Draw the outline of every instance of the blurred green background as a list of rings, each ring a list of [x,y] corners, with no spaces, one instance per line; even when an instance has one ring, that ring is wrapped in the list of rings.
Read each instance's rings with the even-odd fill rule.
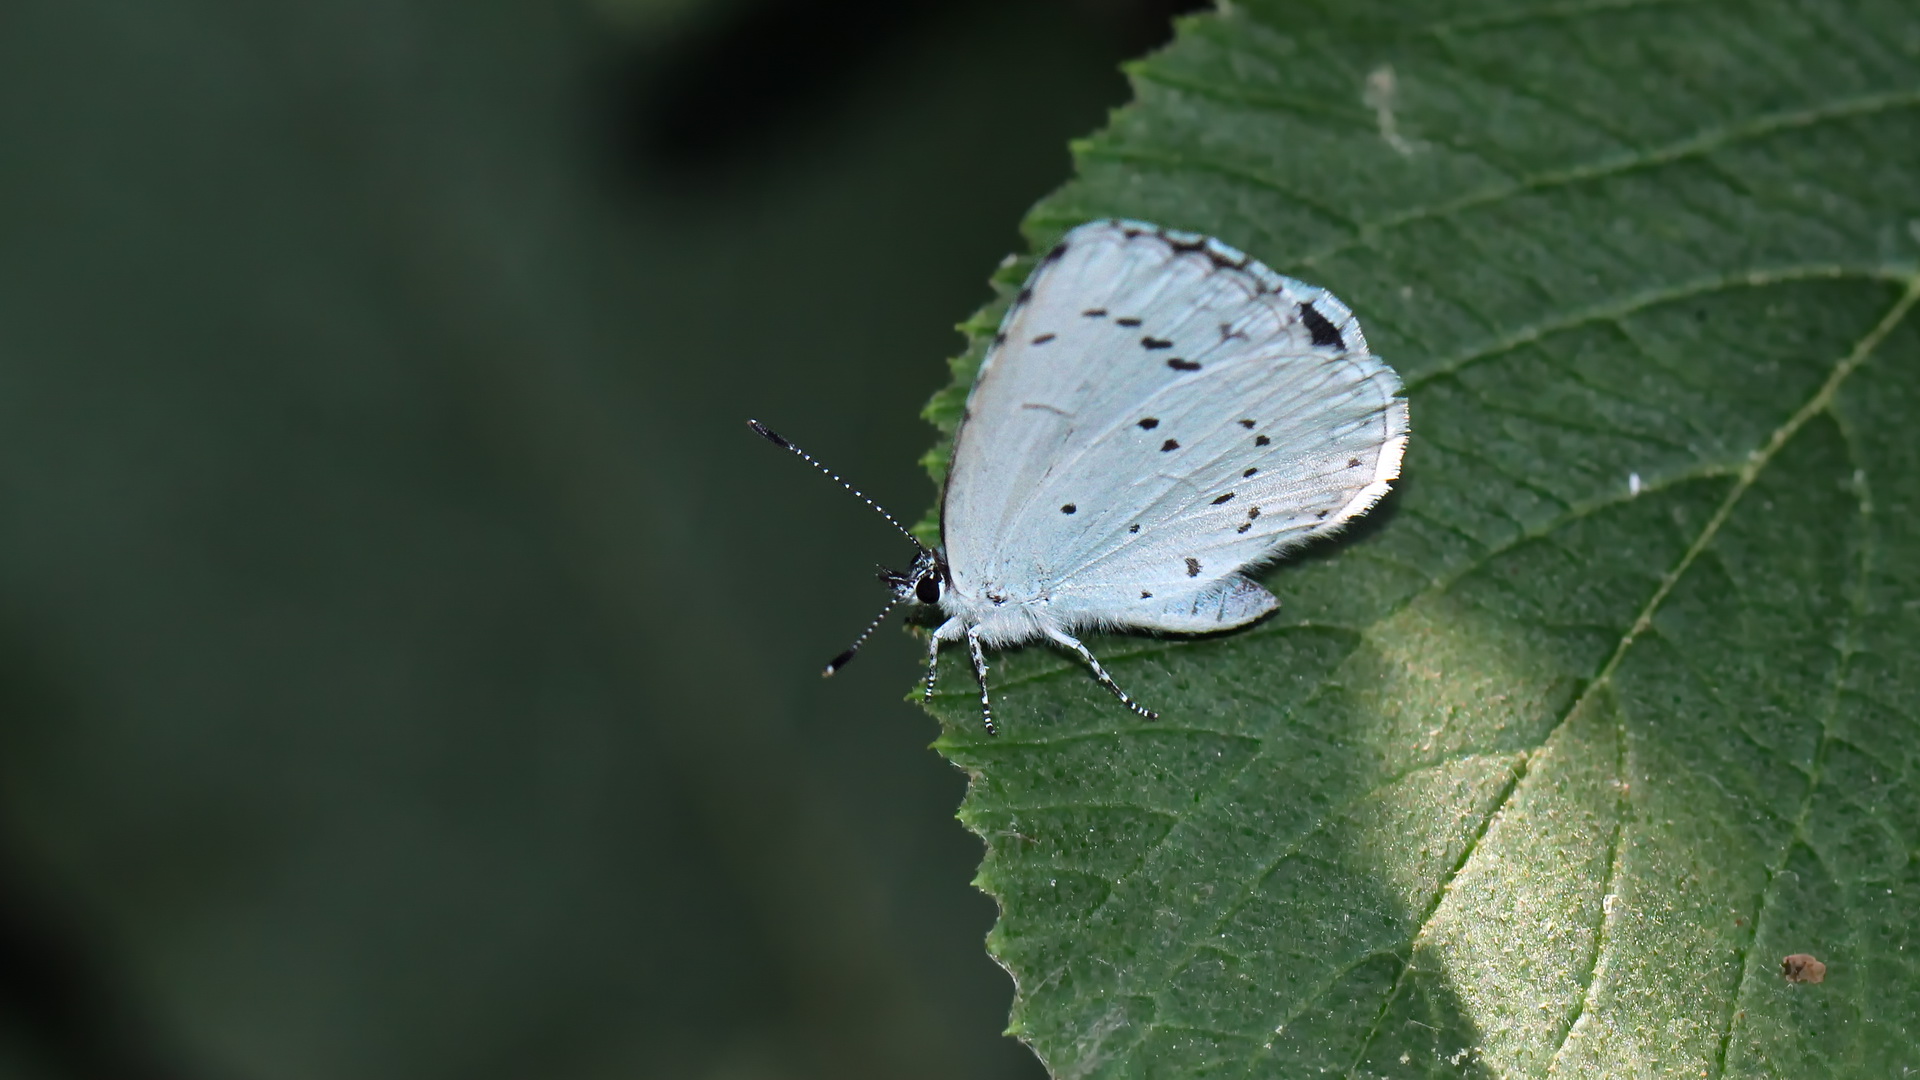
[[[13,0],[0,23],[0,1058],[3,1077],[112,1078],[1037,1077],[1032,1055],[1001,1035],[1012,985],[981,951],[993,904],[968,885],[981,845],[952,820],[964,778],[926,749],[936,726],[903,699],[919,669],[913,641],[889,631],[841,678],[816,675],[884,599],[872,567],[910,554],[884,524],[745,430],[748,415],[780,428],[909,518],[933,499],[915,461],[933,435],[917,418],[1025,207],[1068,175],[1066,144],[1127,98],[1115,64],[1164,40],[1174,2],[787,3],[780,0],[254,0]]]

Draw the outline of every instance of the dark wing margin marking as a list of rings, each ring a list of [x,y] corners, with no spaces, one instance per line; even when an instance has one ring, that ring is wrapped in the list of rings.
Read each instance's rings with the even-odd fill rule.
[[[1301,304],[1299,310],[1303,321],[1310,332],[1313,346],[1330,346],[1344,348],[1344,341],[1336,328],[1309,302]]]

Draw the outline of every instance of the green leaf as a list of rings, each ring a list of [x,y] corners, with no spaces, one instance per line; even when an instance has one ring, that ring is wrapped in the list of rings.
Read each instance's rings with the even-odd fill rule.
[[[1413,437],[1398,491],[1347,537],[1263,575],[1284,606],[1257,628],[1193,641],[1110,636],[1093,648],[1162,722],[1138,723],[1071,660],[1035,646],[993,660],[1000,739],[982,734],[970,670],[951,652],[941,670],[942,751],[973,777],[961,817],[989,846],[978,881],[1003,907],[988,946],[1018,984],[1011,1026],[1061,1076],[1895,1076],[1920,1040],[1920,382],[1920,24],[1908,4],[1598,2],[1518,8],[1493,2],[1309,6],[1250,1],[1183,23],[1173,46],[1131,69],[1138,100],[1076,149],[1079,178],[1035,209],[1025,228],[1036,251],[1080,220],[1119,214],[1215,235],[1346,300],[1409,386]],[[947,430],[1005,298],[967,325],[973,343],[928,415]],[[1828,964],[1822,984],[1786,982],[1780,960],[1802,952]],[[996,276],[1004,295],[1032,265],[1029,256]]]

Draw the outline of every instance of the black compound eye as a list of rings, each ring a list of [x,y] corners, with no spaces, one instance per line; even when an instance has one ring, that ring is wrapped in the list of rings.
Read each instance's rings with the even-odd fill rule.
[[[937,576],[933,574],[927,574],[918,579],[915,585],[915,593],[917,598],[921,603],[930,605],[938,603],[940,596],[940,586]]]

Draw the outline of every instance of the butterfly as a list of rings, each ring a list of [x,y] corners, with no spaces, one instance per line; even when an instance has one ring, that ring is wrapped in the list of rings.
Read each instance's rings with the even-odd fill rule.
[[[912,602],[936,608],[945,618],[931,634],[925,694],[932,697],[941,645],[964,642],[979,681],[983,724],[995,734],[985,651],[1044,639],[1076,655],[1121,703],[1149,721],[1158,716],[1120,688],[1077,635],[1097,630],[1202,634],[1247,625],[1276,609],[1279,601],[1246,573],[1315,538],[1334,532],[1375,505],[1398,476],[1410,426],[1397,373],[1369,350],[1359,323],[1346,305],[1325,290],[1283,276],[1217,239],[1126,220],[1101,220],[1073,228],[1039,262],[1007,311],[966,400],[940,505],[940,548],[921,545],[909,569],[881,573],[893,595],[881,613],[824,674],[843,667],[897,604]],[[753,430],[821,469],[914,539],[892,516],[801,450],[754,420]]]

